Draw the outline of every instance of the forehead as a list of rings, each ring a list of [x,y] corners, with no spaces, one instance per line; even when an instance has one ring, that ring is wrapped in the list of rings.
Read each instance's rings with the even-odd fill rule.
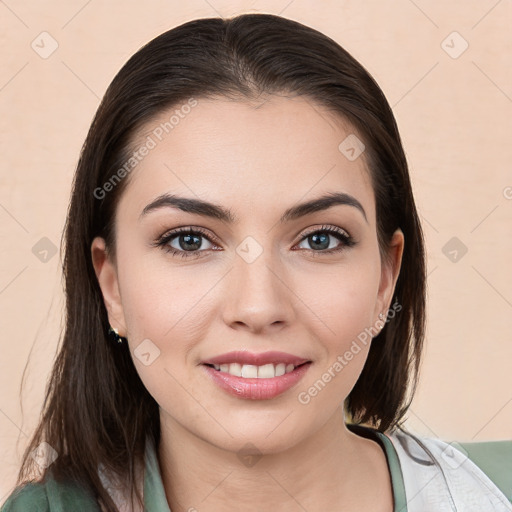
[[[251,209],[255,214],[259,208],[276,207],[279,212],[296,202],[314,198],[326,192],[344,192],[355,196],[362,203],[370,218],[374,217],[373,192],[363,153],[357,158],[347,158],[346,148],[355,137],[361,138],[348,122],[305,97],[287,97],[272,95],[257,101],[236,101],[220,98],[199,99],[176,105],[160,113],[138,130],[132,142],[132,149],[139,152],[137,164],[129,175],[129,182],[120,202],[140,212],[148,202],[165,192],[214,200],[219,203],[225,203],[235,209]],[[144,152],[138,151],[143,147],[150,148]]]

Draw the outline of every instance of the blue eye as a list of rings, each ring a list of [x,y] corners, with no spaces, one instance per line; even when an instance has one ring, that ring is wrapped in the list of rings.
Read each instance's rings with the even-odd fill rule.
[[[164,251],[173,255],[185,258],[194,257],[200,257],[202,253],[212,250],[219,250],[208,247],[201,249],[205,240],[212,245],[213,243],[208,233],[200,228],[186,227],[184,228],[179,228],[165,234],[154,242],[154,246],[161,247]],[[352,238],[345,230],[332,226],[322,226],[303,235],[299,245],[307,240],[311,248],[305,248],[308,252],[317,256],[330,254],[338,252],[355,245],[355,241]],[[336,238],[340,243],[334,246],[331,245],[331,238]],[[178,247],[171,245],[176,238]]]
[[[313,253],[327,254],[338,252],[348,247],[352,247],[355,243],[351,236],[345,231],[333,226],[322,226],[321,228],[305,234],[300,243],[307,241],[311,247],[316,247],[313,249],[306,249]],[[334,237],[341,243],[332,247],[329,239]]]
[[[155,245],[160,246],[165,251],[174,255],[184,257],[195,257],[199,256],[198,252],[204,252],[205,249],[199,251],[202,245],[202,240],[207,240],[210,244],[212,243],[206,233],[206,232],[198,228],[186,227],[188,228],[180,228],[166,234],[156,241]],[[170,243],[176,238],[180,248],[173,247]]]

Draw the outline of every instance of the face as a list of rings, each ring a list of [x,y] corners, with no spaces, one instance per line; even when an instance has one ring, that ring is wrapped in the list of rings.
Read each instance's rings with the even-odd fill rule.
[[[92,256],[112,326],[127,337],[134,364],[145,386],[160,406],[162,426],[189,433],[219,447],[235,451],[249,440],[267,454],[290,447],[317,432],[338,410],[361,374],[372,338],[361,333],[378,332],[379,314],[389,309],[404,244],[400,230],[395,233],[389,252],[389,263],[381,261],[377,240],[374,194],[363,156],[350,160],[338,147],[355,130],[309,99],[272,96],[262,104],[202,98],[166,132],[161,123],[168,122],[175,108],[162,114],[138,132],[134,147],[152,146],[131,173],[116,212],[117,261],[107,259],[102,238],[93,240]],[[213,208],[192,209],[154,200],[166,194],[214,204],[226,214],[212,217]],[[321,209],[296,207],[329,194],[342,194],[342,200]],[[234,355],[224,356],[235,351],[244,356],[275,352],[266,359],[237,359]],[[204,363],[220,356],[216,361],[221,370]]]

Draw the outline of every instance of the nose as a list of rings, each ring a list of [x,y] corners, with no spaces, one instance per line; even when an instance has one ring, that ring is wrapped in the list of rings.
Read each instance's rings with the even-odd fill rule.
[[[270,332],[281,329],[292,322],[295,314],[293,304],[297,302],[285,267],[280,261],[279,257],[269,248],[264,249],[253,261],[255,248],[251,245],[248,252],[239,251],[235,256],[233,267],[226,277],[225,282],[223,315],[225,323],[232,328],[247,330],[254,333]]]

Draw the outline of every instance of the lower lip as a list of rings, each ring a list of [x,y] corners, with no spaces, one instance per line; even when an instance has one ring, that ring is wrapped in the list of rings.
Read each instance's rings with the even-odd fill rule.
[[[216,384],[222,389],[230,394],[239,398],[257,400],[266,400],[274,398],[283,393],[300,381],[310,367],[311,363],[306,363],[290,372],[278,377],[268,378],[246,378],[234,376],[228,373],[216,370],[209,366],[203,365],[204,368]]]

